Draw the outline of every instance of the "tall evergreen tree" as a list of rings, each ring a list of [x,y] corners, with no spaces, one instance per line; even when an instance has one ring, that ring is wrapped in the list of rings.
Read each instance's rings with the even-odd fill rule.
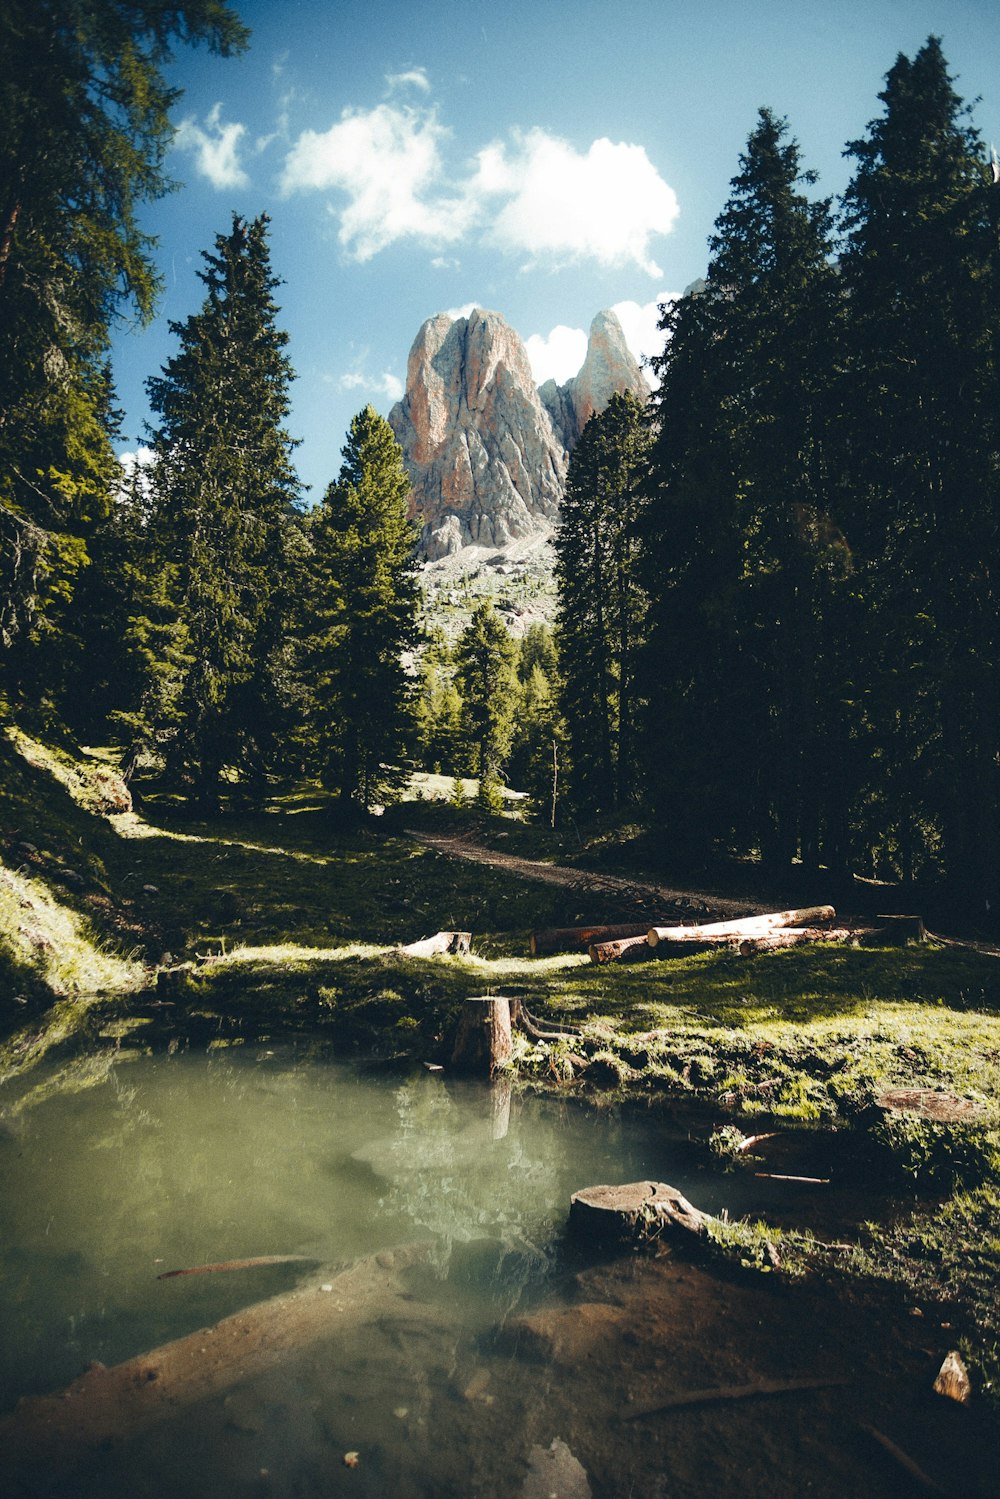
[[[179,94],[162,77],[175,40],[203,42],[224,55],[242,47],[247,33],[222,0],[185,0],[167,7],[155,0],[7,0],[0,12],[0,667],[13,691],[31,670],[34,694],[53,690],[60,668],[53,646],[72,626],[71,602],[94,529],[106,516],[117,475],[109,441],[115,430],[106,361],[111,321],[128,304],[146,319],[151,313],[158,283],[150,258],[151,240],[138,228],[138,207],[168,190],[161,163],[170,139],[169,111]],[[24,652],[34,639],[43,650]]]
[[[866,801],[880,819],[866,833],[906,879],[936,859],[939,846],[949,872],[982,891],[993,884],[1000,809],[1000,698],[996,687],[1000,656],[997,604],[1000,551],[998,404],[997,197],[982,142],[953,86],[938,38],[932,36],[912,59],[899,55],[880,95],[885,110],[848,149],[857,166],[844,203],[846,242],[841,264],[851,311],[849,358],[845,383],[845,512],[861,561],[861,580],[869,623],[865,686],[873,759]]]
[[[836,356],[840,295],[830,256],[829,203],[809,200],[800,189],[812,183],[784,122],[762,109],[711,242],[712,256],[705,288],[667,312],[663,325],[670,338],[660,362],[659,421],[651,502],[644,523],[647,545],[645,577],[653,602],[645,670],[651,706],[650,734],[663,814],[680,825],[693,816],[705,832],[786,861],[797,852],[811,858],[836,841],[832,793],[815,768],[841,756],[846,732],[839,713],[834,587],[850,561],[842,538],[830,518],[830,379]]]
[[[457,679],[461,691],[467,738],[472,754],[472,768],[480,781],[480,802],[491,808],[499,801],[499,782],[511,750],[518,693],[516,667],[517,649],[505,625],[490,602],[486,600],[476,608],[456,647]]]
[[[644,607],[637,566],[639,546],[636,525],[647,469],[650,439],[641,404],[631,393],[615,394],[603,412],[592,416],[573,451],[555,544],[559,600],[558,635],[564,686],[562,704],[568,728],[574,772],[574,797],[582,807],[607,809],[627,803],[636,793],[635,716],[635,666]]]
[[[308,683],[310,725],[321,776],[344,800],[369,808],[393,790],[400,778],[397,760],[408,736],[413,684],[403,656],[417,645],[419,596],[414,555],[416,531],[406,512],[409,481],[401,450],[388,423],[369,405],[353,419],[339,477],[328,489],[311,525],[311,626],[304,647],[303,670]]]
[[[171,731],[166,752],[169,765],[193,785],[198,801],[209,807],[216,801],[222,767],[235,767],[252,780],[271,766],[279,724],[276,675],[286,597],[290,513],[299,489],[291,460],[292,441],[282,425],[288,413],[291,368],[284,351],[288,336],[278,328],[265,216],[248,223],[235,215],[229,234],[219,236],[200,276],[208,291],[201,310],[173,328],[181,350],[149,384],[151,404],[161,420],[153,439],[154,534],[161,571],[172,574],[177,626],[186,636],[181,679],[175,688],[176,718],[172,725],[151,724],[153,732]]]

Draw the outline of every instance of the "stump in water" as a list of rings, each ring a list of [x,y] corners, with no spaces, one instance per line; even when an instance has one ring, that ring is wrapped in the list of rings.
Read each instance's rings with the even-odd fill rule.
[[[664,1183],[642,1181],[619,1185],[600,1185],[572,1194],[570,1210],[570,1228],[597,1243],[639,1244],[658,1238],[666,1231],[681,1229],[688,1235],[702,1235],[710,1218],[692,1205],[678,1190]]]
[[[504,996],[488,996],[465,999],[452,1056],[452,1065],[457,1070],[492,1076],[512,1060],[513,1050],[510,1000]]]

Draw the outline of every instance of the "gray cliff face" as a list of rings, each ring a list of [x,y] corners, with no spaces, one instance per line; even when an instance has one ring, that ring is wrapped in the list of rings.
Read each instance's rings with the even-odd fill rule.
[[[410,514],[421,522],[421,552],[432,561],[471,545],[499,548],[553,528],[564,491],[568,456],[589,416],[604,409],[614,392],[630,390],[644,402],[650,389],[627,346],[616,314],[603,311],[593,320],[585,363],[577,376],[560,388],[552,380],[536,390],[523,341],[498,313],[475,309],[467,319],[440,314],[423,324],[409,354],[406,394],[388,415],[411,477]]]
[[[557,516],[565,482],[566,455],[537,393],[522,340],[497,313],[475,309],[469,317],[453,321],[443,313],[423,324],[409,355],[406,394],[388,418],[400,443],[413,485],[410,498],[411,515],[423,522],[421,550],[431,561],[471,544],[498,548],[551,527]]]

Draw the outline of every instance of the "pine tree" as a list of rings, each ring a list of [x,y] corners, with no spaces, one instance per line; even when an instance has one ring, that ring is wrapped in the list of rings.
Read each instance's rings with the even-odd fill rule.
[[[632,394],[615,394],[604,411],[591,418],[573,451],[555,544],[559,597],[558,640],[564,684],[562,704],[568,727],[574,771],[574,797],[582,807],[607,809],[627,803],[636,794],[637,774],[634,740],[635,668],[644,604],[637,567],[639,545],[636,524],[647,467],[650,440],[641,405]]]
[[[199,802],[209,808],[216,802],[223,767],[233,767],[253,783],[272,766],[280,716],[275,669],[286,603],[290,517],[298,487],[291,461],[292,442],[284,428],[292,372],[284,350],[288,336],[279,329],[267,240],[267,216],[248,223],[235,216],[229,234],[219,236],[200,276],[208,291],[202,309],[182,324],[171,324],[181,350],[149,384],[150,401],[162,421],[153,438],[154,534],[159,570],[157,590],[173,592],[177,630],[185,633],[184,651],[174,650],[183,675],[169,692],[156,694],[159,702],[176,701],[174,723],[150,722],[147,730],[162,739],[168,729],[167,764],[193,786]]]
[[[409,481],[401,450],[388,423],[369,405],[353,419],[339,477],[329,487],[311,525],[310,631],[304,646],[303,670],[308,684],[310,729],[323,783],[338,790],[343,803],[355,802],[368,809],[391,793],[402,779],[397,759],[409,736],[413,684],[403,657],[417,645],[419,595],[414,557],[416,531],[406,512]]]
[[[701,822],[704,832],[785,861],[796,853],[816,859],[821,836],[828,848],[835,840],[831,789],[815,774],[845,737],[837,713],[834,589],[850,563],[847,550],[830,514],[829,437],[832,409],[828,386],[836,351],[840,295],[830,258],[830,209],[825,201],[810,202],[800,188],[811,183],[784,122],[762,109],[711,242],[712,256],[705,288],[667,313],[664,328],[671,336],[658,366],[661,379],[652,499],[644,523],[647,546],[645,577],[653,601],[646,664],[653,760],[661,769],[660,804],[671,820]]]
[[[935,862],[940,844],[948,871],[982,894],[995,884],[995,850],[1000,823],[997,579],[1000,556],[997,497],[1000,466],[997,401],[998,318],[996,293],[998,201],[982,142],[949,76],[939,39],[931,37],[913,59],[898,56],[880,96],[885,111],[849,149],[857,168],[845,198],[846,243],[841,264],[852,315],[845,383],[845,512],[858,550],[870,648],[864,660],[873,774],[865,798],[877,818],[867,824],[867,840],[906,879]]]
[[[490,601],[478,605],[456,646],[457,680],[461,691],[467,739],[471,752],[471,767],[479,778],[481,803],[491,811],[499,803],[499,782],[511,750],[517,701],[516,646]]]
[[[88,559],[88,540],[107,516],[117,477],[111,446],[115,423],[106,358],[112,320],[127,306],[146,319],[152,314],[158,282],[150,258],[152,242],[138,227],[138,208],[169,189],[161,164],[170,139],[169,110],[179,95],[162,77],[174,41],[204,42],[223,55],[242,48],[248,34],[222,0],[183,0],[179,5],[112,0],[7,0],[0,12],[0,667],[15,692],[30,672],[33,693],[59,691],[59,678],[73,670],[73,594]]]

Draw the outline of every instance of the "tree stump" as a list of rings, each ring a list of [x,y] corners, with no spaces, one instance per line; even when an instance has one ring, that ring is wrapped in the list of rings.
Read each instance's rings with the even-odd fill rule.
[[[464,1003],[452,1056],[452,1066],[456,1071],[492,1075],[510,1063],[513,1053],[510,1000],[503,995],[467,998]]]
[[[573,1194],[570,1207],[570,1226],[573,1231],[599,1244],[640,1244],[661,1237],[665,1231],[683,1230],[685,1235],[702,1235],[709,1218],[689,1202],[678,1190],[664,1183],[641,1181],[619,1185],[598,1185]]]
[[[876,944],[896,946],[903,946],[926,942],[926,932],[922,918],[917,915],[878,914],[874,920],[879,924],[871,940]]]

